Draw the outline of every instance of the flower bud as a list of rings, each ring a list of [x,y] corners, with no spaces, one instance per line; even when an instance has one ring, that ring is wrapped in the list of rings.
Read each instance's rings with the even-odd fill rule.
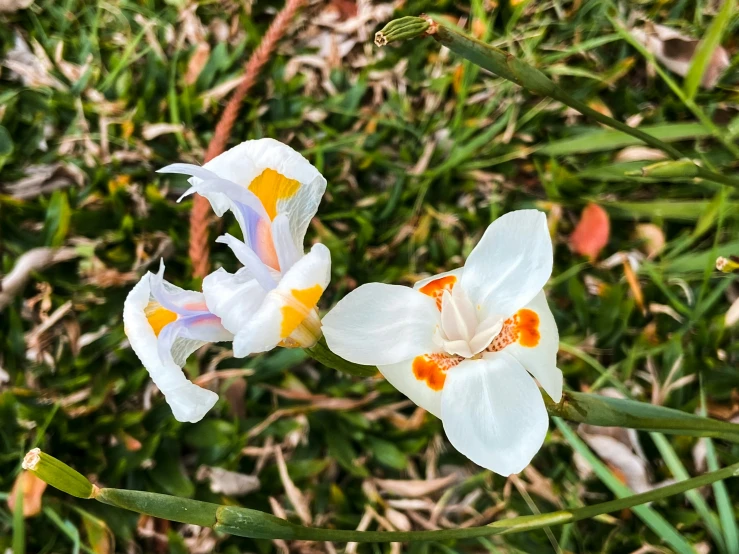
[[[379,48],[393,41],[415,38],[422,35],[427,32],[433,23],[430,19],[418,17],[408,16],[391,21],[380,31],[375,34],[375,43]]]
[[[698,172],[698,167],[691,159],[685,159],[664,161],[642,167],[640,171],[634,171],[626,172],[626,176],[637,176],[655,178],[676,178],[695,177]]]
[[[86,499],[93,498],[97,489],[92,483],[81,474],[54,457],[42,452],[38,448],[34,448],[26,454],[22,464],[23,469],[33,472],[42,480],[54,487],[73,496]]]

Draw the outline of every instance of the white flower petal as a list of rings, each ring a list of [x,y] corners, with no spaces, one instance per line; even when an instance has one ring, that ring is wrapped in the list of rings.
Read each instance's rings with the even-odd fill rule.
[[[211,160],[202,167],[249,190],[259,197],[270,218],[273,219],[279,213],[285,213],[289,218],[292,235],[296,246],[302,247],[303,241],[308,224],[315,214],[326,187],[326,180],[303,156],[288,146],[273,139],[267,138],[243,142]],[[217,207],[223,210],[228,209],[230,205],[227,197],[219,192],[207,195],[217,213]]]
[[[224,327],[236,335],[251,319],[263,302],[267,293],[247,268],[242,268],[233,275],[222,268],[206,276],[203,282],[203,290],[208,309],[220,318]]]
[[[526,341],[518,340],[504,348],[504,352],[512,355],[533,375],[551,398],[557,403],[561,400],[563,384],[563,374],[557,367],[557,354],[559,347],[559,335],[555,320],[548,305],[543,289],[536,296],[524,309],[530,310],[538,315],[538,339],[535,345],[526,345]]]
[[[548,428],[548,417],[541,394],[534,381],[515,358],[502,352],[477,360],[467,360],[447,372],[446,381],[441,396],[441,417],[446,434],[453,446],[475,463],[504,476],[520,472],[526,467],[542,445]]]
[[[508,316],[532,300],[548,280],[552,272],[553,256],[552,244],[544,213],[534,210],[520,210],[505,214],[492,223],[467,259],[461,279],[461,285],[475,306],[481,310],[480,321],[494,315]]]
[[[162,360],[158,352],[158,339],[145,313],[151,298],[150,280],[156,277],[148,272],[131,291],[124,304],[123,320],[125,332],[133,349],[157,386],[164,395],[177,421],[198,422],[217,401],[218,395],[211,391],[202,388],[188,381],[182,370],[172,359]],[[178,352],[178,358],[182,358],[182,352]]]
[[[278,214],[272,223],[272,234],[276,256],[277,256],[281,272],[285,273],[303,256],[302,243],[299,248],[293,241],[289,224],[289,218],[284,214]]]
[[[330,271],[331,263],[329,250],[320,243],[314,245],[310,252],[298,261],[284,276],[276,288],[267,293],[259,308],[239,330],[234,339],[233,348],[235,357],[242,357],[255,353],[271,350],[292,334],[305,319],[315,312],[317,302],[330,281]]]
[[[323,318],[323,331],[330,349],[339,356],[354,363],[370,365],[390,365],[411,359],[418,355],[439,350],[433,338],[436,329],[440,323],[440,315],[434,299],[407,287],[377,283],[370,283],[361,286],[348,294]]]

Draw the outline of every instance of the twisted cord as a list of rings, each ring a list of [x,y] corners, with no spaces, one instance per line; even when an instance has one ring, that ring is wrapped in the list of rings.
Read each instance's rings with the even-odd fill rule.
[[[245,95],[255,83],[261,69],[269,59],[277,43],[285,33],[288,25],[294,14],[303,4],[305,0],[287,0],[285,5],[275,18],[245,66],[245,74],[228,103],[215,129],[214,135],[208,146],[204,162],[209,161],[224,151]],[[190,232],[189,255],[192,261],[194,277],[204,278],[208,274],[210,246],[208,229],[210,210],[209,202],[202,196],[196,194],[190,216]]]

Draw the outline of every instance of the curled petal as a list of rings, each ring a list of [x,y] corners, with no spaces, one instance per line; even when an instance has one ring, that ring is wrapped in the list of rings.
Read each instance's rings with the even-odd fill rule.
[[[532,379],[517,360],[502,351],[484,359],[466,360],[448,372],[441,396],[441,417],[446,434],[453,446],[475,463],[504,476],[520,472],[528,465],[543,443],[548,427],[548,417],[540,391]]]
[[[203,291],[209,310],[220,318],[223,326],[235,335],[250,320],[259,308],[266,297],[267,291],[260,285],[247,268],[242,268],[234,274],[229,273],[222,268],[206,276],[203,282]]]
[[[267,138],[243,142],[211,160],[204,167],[221,177],[237,184],[257,196],[272,221],[280,213],[287,215],[294,245],[302,245],[308,224],[315,214],[326,187],[326,180],[303,156],[288,146],[273,139]],[[217,204],[228,210],[228,198],[214,196],[209,199],[215,208]]]
[[[193,422],[199,421],[215,403],[218,398],[217,394],[202,388],[188,381],[172,356],[159,357],[158,336],[166,326],[155,330],[145,312],[152,301],[150,282],[156,277],[148,272],[131,291],[124,304],[123,320],[125,332],[133,349],[157,386],[164,395],[177,420]],[[181,361],[194,349],[193,344],[179,345],[173,339],[173,350],[176,346],[177,359]],[[195,348],[204,342],[200,341]]]
[[[316,318],[316,304],[330,281],[330,252],[323,244],[315,244],[310,252],[293,265],[274,289],[268,292],[261,304],[254,314],[247,319],[235,335],[233,346],[235,357],[243,357],[253,353],[268,351],[300,332],[304,321],[310,321],[312,326]],[[313,344],[319,336],[318,325],[316,320],[312,336]],[[312,346],[305,343],[306,338],[302,336],[296,342],[301,346]]]
[[[553,262],[553,249],[544,213],[534,210],[520,210],[505,214],[491,224],[466,261],[460,283],[472,302],[481,311],[481,320],[496,315],[508,316],[532,300],[543,287],[551,275]]]
[[[151,293],[155,300],[163,307],[179,315],[192,315],[207,312],[207,308],[202,293],[182,289],[164,280],[164,274],[165,268],[163,260],[161,260],[159,269],[156,275],[152,275],[150,282]]]

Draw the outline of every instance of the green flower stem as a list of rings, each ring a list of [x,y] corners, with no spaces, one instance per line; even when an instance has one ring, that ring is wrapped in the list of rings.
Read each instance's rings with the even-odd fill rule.
[[[338,356],[329,349],[323,336],[313,347],[305,349],[312,358],[328,367],[355,377],[372,377],[378,373],[378,369],[373,366],[366,366],[349,362]]]
[[[683,412],[678,410],[627,399],[615,399],[593,394],[573,392],[564,392],[561,401],[556,404],[544,393],[545,402],[549,416],[562,418],[570,421],[598,426],[623,427],[662,433],[716,438],[739,443],[739,425]],[[330,351],[323,338],[316,346],[307,350],[308,354],[321,363],[329,367],[353,376],[371,376],[379,372],[376,367],[359,365],[348,362]]]
[[[570,421],[598,426],[621,427],[671,434],[717,438],[739,444],[739,425],[688,413],[673,409],[633,400],[613,398],[592,394],[573,392],[564,392],[561,402],[555,403],[544,395],[547,410],[550,416],[563,418]]]
[[[458,55],[485,69],[505,79],[512,81],[537,94],[548,96],[603,124],[639,139],[646,144],[663,151],[676,160],[683,160],[683,154],[675,147],[637,128],[634,128],[594,110],[559,87],[541,71],[519,59],[501,50],[445,25],[441,22],[422,16],[415,24],[419,25],[421,21],[429,22],[431,26],[422,34],[429,35]],[[703,179],[739,188],[739,179],[723,175],[696,165],[695,175]],[[409,17],[403,18],[405,27],[412,25]],[[385,29],[392,27],[396,23],[392,20]],[[414,38],[420,34],[405,36],[402,38]]]
[[[438,530],[399,532],[342,530],[304,527],[256,510],[232,506],[224,506],[162,494],[117,489],[97,488],[87,481],[85,488],[93,491],[92,498],[109,505],[172,521],[208,527],[237,536],[264,539],[305,540],[348,542],[396,542],[448,540],[524,532],[556,525],[571,523],[604,514],[623,510],[692,490],[739,474],[739,463],[731,466],[644,493],[572,510],[561,510],[546,514],[525,516],[497,521],[486,526]],[[56,465],[61,474],[80,474],[56,460]],[[45,472],[37,475],[53,486],[59,484]]]

